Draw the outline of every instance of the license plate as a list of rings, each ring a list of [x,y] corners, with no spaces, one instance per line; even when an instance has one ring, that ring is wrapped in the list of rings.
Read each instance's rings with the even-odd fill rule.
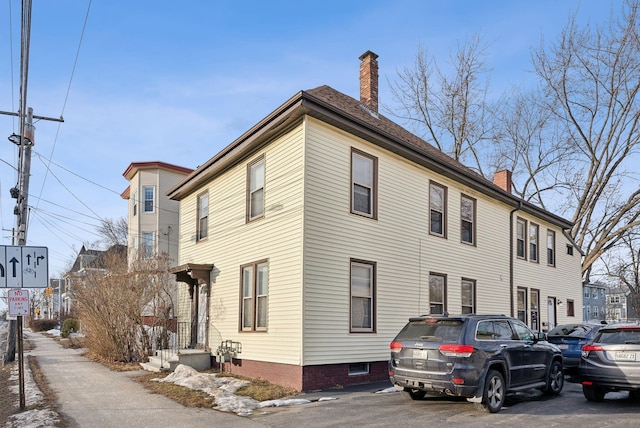
[[[565,344],[562,344],[558,345],[559,349],[563,350],[567,350],[569,347],[569,345]]]
[[[636,361],[636,356],[635,352],[615,352],[615,356],[614,357],[616,361]]]
[[[413,358],[416,359],[421,359],[425,360],[428,359],[428,350],[414,350],[413,353]]]

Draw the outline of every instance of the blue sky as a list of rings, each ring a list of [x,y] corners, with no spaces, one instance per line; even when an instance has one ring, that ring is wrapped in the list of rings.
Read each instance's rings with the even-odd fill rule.
[[[530,83],[530,48],[557,37],[570,13],[577,11],[579,22],[595,24],[620,11],[621,1],[597,0],[474,1],[470,0],[362,1],[186,1],[96,1],[91,4],[75,70],[71,80],[89,0],[33,0],[28,102],[37,116],[64,117],[65,123],[37,121],[29,192],[32,209],[26,245],[49,247],[50,277],[58,277],[83,244],[96,241],[95,226],[100,218],[126,217],[127,204],[119,195],[128,185],[122,174],[131,162],[163,161],[195,169],[298,91],[326,84],[358,99],[359,55],[370,49],[379,55],[381,104],[392,104],[387,79],[396,80],[398,70],[413,63],[419,42],[443,65],[463,39],[478,32],[491,44],[487,63],[493,70],[490,84],[496,95],[513,85]],[[0,4],[0,111],[18,111],[20,25],[20,1],[12,0]],[[10,198],[9,191],[16,183],[17,148],[6,139],[0,151],[0,215],[2,245],[11,245],[15,200]],[[0,115],[0,128],[7,137],[19,127],[15,117]],[[50,174],[44,165],[51,159]]]

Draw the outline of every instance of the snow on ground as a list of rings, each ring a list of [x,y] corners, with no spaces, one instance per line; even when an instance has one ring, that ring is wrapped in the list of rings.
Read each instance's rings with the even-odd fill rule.
[[[215,398],[216,405],[215,409],[220,411],[236,413],[241,416],[250,416],[254,409],[267,407],[276,407],[309,403],[311,400],[301,399],[271,400],[260,402],[250,398],[235,395],[234,393],[239,389],[250,384],[250,381],[237,379],[232,377],[220,377],[216,374],[206,373],[201,373],[191,367],[181,364],[176,367],[175,371],[166,377],[161,379],[156,380],[160,382],[171,382],[178,385],[205,392]]]
[[[59,415],[55,412],[47,408],[30,410],[12,415],[5,426],[5,428],[43,428],[56,426],[60,420]],[[40,405],[44,398],[42,393],[37,386],[29,369],[28,365],[25,360],[23,373],[24,377],[24,390],[25,406],[27,407]],[[16,383],[10,387],[10,392],[18,396],[20,392],[18,364],[14,364],[10,378],[10,381]],[[6,337],[6,322],[0,328],[0,337]]]

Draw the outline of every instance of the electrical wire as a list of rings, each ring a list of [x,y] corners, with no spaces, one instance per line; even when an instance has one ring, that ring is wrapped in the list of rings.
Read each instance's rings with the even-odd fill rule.
[[[89,0],[84,20],[76,53],[73,64],[72,70],[67,88],[60,115],[61,119],[63,116],[65,111],[77,65],[86,28],[91,8],[92,0]],[[49,162],[52,162],[53,155],[56,147],[61,127],[61,123],[59,122],[57,127],[49,157],[48,156]],[[47,180],[48,174],[50,171],[49,167],[47,166],[44,179],[43,180],[39,195],[42,195]]]

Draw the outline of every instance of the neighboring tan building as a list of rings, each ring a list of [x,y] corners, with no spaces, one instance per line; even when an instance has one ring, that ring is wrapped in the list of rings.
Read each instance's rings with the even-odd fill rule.
[[[183,319],[208,320],[205,330],[197,334],[197,345],[212,351],[230,372],[266,379],[305,391],[386,379],[390,342],[409,317],[427,313],[501,313],[519,317],[536,330],[548,330],[558,323],[580,322],[582,302],[580,251],[567,235],[572,223],[511,195],[511,173],[497,172],[494,184],[378,113],[378,56],[369,51],[360,57],[360,102],[327,86],[299,92],[167,192],[169,197],[180,204],[179,259],[174,271],[185,299],[178,316]]]
[[[179,204],[166,196],[166,191],[188,175],[194,170],[162,162],[153,161],[151,162],[134,162],[128,166],[123,175],[129,182],[127,189],[121,194],[122,198],[128,200],[128,252],[127,256],[130,267],[140,259],[153,259],[164,254],[168,258],[170,263],[176,263],[178,252],[178,216]],[[148,326],[165,325],[168,320],[171,330],[175,332],[177,327],[175,323],[175,306],[177,306],[177,295],[175,282],[171,281],[167,290],[169,301],[155,299],[147,303],[143,313],[145,322]]]

